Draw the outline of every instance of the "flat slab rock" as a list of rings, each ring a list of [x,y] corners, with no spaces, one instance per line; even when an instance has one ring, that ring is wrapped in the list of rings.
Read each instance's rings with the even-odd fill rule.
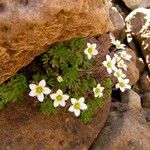
[[[74,115],[67,111],[68,110],[61,111],[54,115],[48,117],[38,112],[37,107],[33,106],[32,100],[27,97],[26,96],[26,100],[17,103],[11,104],[5,109],[0,112],[0,149],[3,150],[61,150],[87,150],[95,139],[102,128],[107,118],[109,112],[110,104],[110,99],[106,101],[105,106],[97,112],[91,124],[86,125],[82,123],[79,119],[75,118]]]
[[[53,43],[67,40],[72,38],[81,37],[86,37],[90,35],[101,35],[113,29],[113,25],[110,20],[109,15],[109,0],[1,0],[0,3],[0,66],[0,84],[12,76],[20,69],[30,63],[34,58],[47,50],[49,46]]]

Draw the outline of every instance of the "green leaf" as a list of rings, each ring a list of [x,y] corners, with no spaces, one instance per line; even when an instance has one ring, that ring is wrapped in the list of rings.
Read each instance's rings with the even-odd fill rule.
[[[56,113],[57,109],[54,107],[51,99],[45,99],[47,100],[43,100],[45,101],[41,103],[41,106],[40,110],[43,114],[48,115]]]
[[[2,109],[8,102],[21,100],[24,95],[24,94],[27,89],[28,85],[27,86],[27,81],[25,76],[21,74],[17,74],[6,83],[3,83],[0,87],[0,109]]]

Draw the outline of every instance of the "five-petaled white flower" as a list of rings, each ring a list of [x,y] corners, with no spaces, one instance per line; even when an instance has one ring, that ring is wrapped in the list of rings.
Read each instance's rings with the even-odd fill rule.
[[[51,99],[55,100],[54,101],[54,107],[58,107],[59,105],[63,107],[67,104],[66,103],[65,101],[69,99],[69,96],[64,94],[63,95],[63,91],[59,89],[55,92],[57,93],[50,94]]]
[[[125,49],[126,44],[125,46],[125,44],[121,44],[121,42],[120,41],[115,39],[114,35],[110,33],[110,36],[111,42],[114,46],[115,44],[116,49]]]
[[[123,52],[119,52],[121,57],[126,60],[131,61],[129,60],[133,57],[130,55],[126,53],[128,52],[124,51],[121,51]]]
[[[114,59],[115,57],[117,63],[118,62],[122,59],[121,58],[118,54],[114,54]]]
[[[123,78],[127,77],[126,76],[122,71],[121,69],[116,69],[118,70],[115,70],[114,76],[118,78],[118,79]]]
[[[120,82],[116,84],[116,88],[121,88],[119,89],[123,92],[127,89],[131,89],[131,86],[127,83],[129,83],[129,79],[121,79],[120,77],[119,81]]]
[[[122,43],[118,40],[114,40],[116,41],[112,42],[113,45],[115,45],[116,49],[125,49],[126,44],[125,46],[125,44],[120,44]]]
[[[41,80],[38,85],[34,84],[30,84],[29,87],[31,90],[29,94],[29,96],[33,97],[36,96],[37,96],[37,99],[41,102],[43,102],[44,98],[44,95],[46,95],[50,94],[51,90],[47,87],[46,86],[46,81],[45,80]]]
[[[107,68],[108,73],[112,73],[113,70],[116,70],[115,63],[116,65],[116,59],[115,58],[111,59],[112,58],[108,55],[106,55],[106,59],[107,60],[103,61],[103,65]]]
[[[101,87],[100,83],[99,85],[98,83],[97,87],[93,88],[95,98],[96,97],[102,97],[103,95],[103,93],[104,87]]]
[[[78,100],[74,98],[71,98],[71,102],[73,105],[68,108],[70,109],[67,109],[71,112],[75,112],[74,113],[77,118],[80,114],[81,109],[82,110],[86,110],[87,109],[87,105],[83,102],[85,101],[84,97],[82,97]]]
[[[127,66],[123,60],[122,60],[118,62],[117,65],[119,68],[122,68],[126,71],[127,70]]]
[[[96,44],[95,43],[93,44],[87,43],[87,47],[84,51],[84,52],[87,56],[89,60],[93,57],[91,56],[94,56],[98,54],[98,50],[96,48]]]
[[[57,79],[58,82],[63,82],[63,78],[60,76],[58,76]]]

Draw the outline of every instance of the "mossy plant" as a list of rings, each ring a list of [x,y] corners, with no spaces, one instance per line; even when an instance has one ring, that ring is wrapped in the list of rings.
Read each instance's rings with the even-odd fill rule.
[[[124,51],[123,51],[118,54],[114,54],[113,58],[106,54],[106,60],[102,62],[96,58],[99,52],[96,48],[96,44],[87,43],[86,39],[82,38],[74,39],[73,40],[55,44],[45,53],[38,57],[38,65],[39,69],[38,72],[34,73],[32,77],[32,81],[27,81],[26,77],[21,74],[17,74],[11,79],[0,86],[0,109],[2,109],[8,102],[21,100],[28,86],[28,82],[30,82],[29,86],[30,90],[29,96],[36,97],[40,102],[40,110],[43,114],[48,115],[56,113],[60,106],[65,108],[74,113],[76,117],[80,116],[80,117],[84,123],[90,123],[93,117],[97,111],[103,107],[106,101],[110,97],[112,90],[112,81],[108,77],[103,76],[100,84],[98,78],[96,74],[100,72],[100,66],[103,64],[109,74],[113,74],[118,80],[118,82],[115,87],[120,89],[123,93],[127,89],[132,88],[129,84],[129,79],[126,79],[126,75],[122,71],[123,69],[126,70],[128,66],[125,63],[125,61],[130,61],[131,56]],[[116,49],[124,48],[125,45],[120,43],[120,41],[112,39],[114,45],[116,45]]]
[[[28,87],[28,85],[27,80],[25,76],[21,74],[17,74],[7,82],[2,84],[0,87],[0,109],[2,109],[8,102],[12,102],[21,100],[23,97]]]
[[[50,48],[46,53],[41,56],[41,67],[43,71],[43,72],[34,74],[33,76],[33,80],[37,82],[41,80],[41,79],[45,79],[47,84],[54,93],[57,89],[61,89],[64,93],[67,93],[70,97],[68,101],[73,97],[77,99],[81,97],[84,97],[86,101],[88,108],[87,110],[82,112],[81,115],[81,119],[82,119],[84,123],[89,123],[97,110],[99,108],[103,107],[103,106],[105,102],[105,98],[107,99],[108,96],[110,96],[110,92],[107,96],[109,90],[110,90],[112,85],[111,80],[107,79],[103,83],[104,88],[106,88],[105,92],[106,92],[103,97],[97,98],[94,97],[93,89],[98,83],[98,82],[92,75],[91,71],[95,69],[93,64],[95,64],[95,60],[93,59],[89,60],[87,56],[85,55],[84,50],[86,46],[86,41],[83,37],[78,39],[74,39],[70,41],[59,43]],[[41,103],[41,106],[40,111],[45,114],[48,115],[56,112],[56,108],[54,108],[53,104],[53,100],[48,97],[48,99],[44,100],[45,101]],[[56,79],[60,76],[63,80],[64,81],[60,82]]]
[[[41,111],[43,114],[48,116],[48,115],[56,113],[57,109],[53,106],[53,104],[51,100],[47,98],[43,103],[41,103],[40,113]]]

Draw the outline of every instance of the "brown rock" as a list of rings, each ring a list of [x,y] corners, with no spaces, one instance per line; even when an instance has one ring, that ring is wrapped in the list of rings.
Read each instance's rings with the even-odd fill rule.
[[[125,20],[127,29],[126,31],[127,33],[128,41],[129,43],[133,42],[129,39],[133,36],[140,45],[140,49],[138,46],[137,48],[137,52],[138,54],[142,52],[145,59],[145,61],[150,72],[150,18],[149,20],[150,9],[142,8],[138,8],[133,11],[127,16]],[[139,52],[140,50],[141,48],[141,52]],[[143,5],[143,2],[142,3]]]
[[[16,0],[12,1],[8,0],[4,0],[0,2],[0,66],[0,83],[1,83],[16,73],[19,69],[28,64],[37,56],[46,51],[47,47],[51,44],[55,42],[66,40],[77,37],[85,37],[89,35],[95,35],[105,33],[114,27],[113,26],[109,19],[109,5],[108,0],[84,0],[86,1],[81,0],[75,1],[77,0],[46,0],[42,1],[32,0]]]
[[[147,72],[143,72],[145,73],[140,77],[139,82],[139,89],[142,90],[138,92],[146,92],[150,91],[150,78]]]
[[[137,67],[139,70],[140,75],[144,70],[145,64],[142,58],[137,58]]]
[[[150,108],[150,92],[146,92],[148,93],[144,93],[144,95],[142,97],[142,106],[148,108]]]
[[[125,51],[131,56],[132,56],[131,61],[125,61],[125,62],[128,67],[127,71],[125,71],[123,72],[127,75],[126,76],[130,81],[130,85],[135,85],[136,83],[139,79],[139,69],[137,67],[137,57],[134,51],[128,48],[126,48]],[[117,51],[117,53],[123,51],[125,50],[118,50],[120,51]]]
[[[150,123],[150,108],[144,108],[144,111],[145,117],[148,123],[149,121]]]
[[[98,111],[90,124],[84,124],[80,119],[75,117],[72,113],[68,112],[67,108],[62,110],[62,109],[54,115],[49,116],[45,116],[39,113],[36,107],[33,106],[32,99],[27,96],[25,100],[19,103],[10,104],[6,109],[0,112],[0,149],[3,150],[9,149],[14,150],[53,150],[87,150],[102,128],[108,116],[109,111],[110,107],[110,99],[106,100],[104,107]]]
[[[146,121],[144,115],[143,111],[133,109],[127,105],[123,103],[118,103],[114,102],[116,103],[112,103],[111,111],[108,119],[104,128],[101,132],[98,137],[93,144],[91,148],[91,150],[149,150],[150,148],[150,141],[149,143],[150,137],[150,127]]]
[[[132,90],[127,90],[121,94],[121,102],[126,103],[131,107],[136,110],[138,110],[142,109],[141,104],[141,99],[139,95],[135,92]]]
[[[150,1],[148,0],[123,0],[123,1],[127,6],[127,7],[131,9],[135,9],[141,7],[150,7]]]
[[[110,18],[115,28],[115,31],[113,33],[117,39],[124,38],[125,38],[125,31],[124,33],[125,29],[124,31],[125,27],[125,22],[122,16],[119,12],[116,7],[111,7],[110,10]]]

